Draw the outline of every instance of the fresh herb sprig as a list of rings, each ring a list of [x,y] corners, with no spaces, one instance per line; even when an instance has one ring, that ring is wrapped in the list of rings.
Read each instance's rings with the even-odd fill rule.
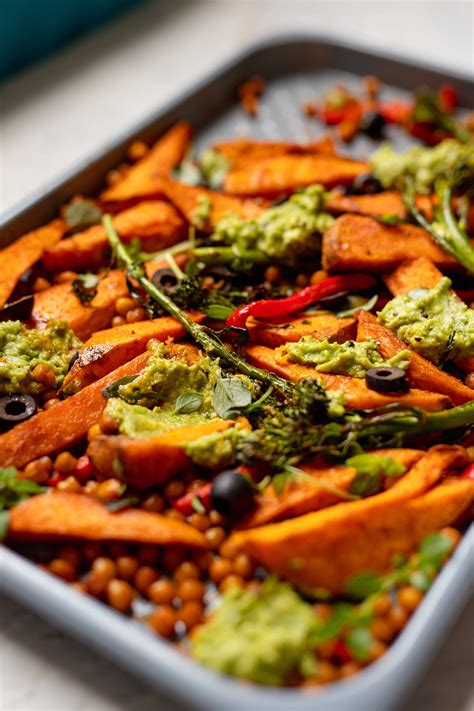
[[[47,489],[33,481],[19,478],[16,467],[10,466],[8,467],[0,467],[0,541],[4,539],[6,535],[9,523],[9,515],[8,510],[25,500],[30,496],[43,493]]]

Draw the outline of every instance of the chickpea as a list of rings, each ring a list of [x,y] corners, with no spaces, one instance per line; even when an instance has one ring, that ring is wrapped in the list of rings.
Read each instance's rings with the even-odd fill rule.
[[[179,583],[185,580],[190,579],[199,579],[201,571],[196,563],[189,561],[184,561],[175,569],[173,577],[175,581]]]
[[[47,568],[50,572],[66,581],[71,582],[77,579],[77,575],[76,568],[71,562],[63,559],[58,558],[52,560]]]
[[[47,403],[48,401],[53,399],[57,399],[57,393],[55,389],[48,389],[50,390],[45,390],[41,395],[41,396],[43,403]]]
[[[327,278],[328,278],[328,273],[323,270],[318,270],[313,273],[310,278],[310,284],[314,285],[319,283]]]
[[[117,499],[122,495],[124,488],[124,484],[117,479],[113,478],[109,478],[99,483],[95,492],[95,495],[99,498],[107,501]]]
[[[153,583],[159,579],[159,573],[153,568],[149,566],[144,565],[139,568],[136,573],[134,577],[134,585],[140,593],[144,594],[147,590]]]
[[[205,587],[202,582],[196,579],[190,579],[182,581],[178,586],[177,591],[177,597],[183,601],[181,602],[185,602],[193,600],[200,600],[204,597],[205,591]]]
[[[400,632],[405,625],[408,619],[408,612],[404,608],[397,606],[393,606],[387,616],[387,619],[393,630],[395,634],[396,633]]]
[[[222,515],[216,511],[215,510],[211,510],[209,514],[209,518],[212,525],[215,526],[220,526],[224,523],[224,519]]]
[[[128,150],[128,156],[131,161],[136,161],[142,158],[148,153],[149,149],[146,143],[142,141],[134,141],[130,146]]]
[[[323,684],[328,683],[335,680],[338,676],[338,671],[335,665],[325,660],[320,660],[322,661],[318,661],[315,674],[314,679],[318,684]]]
[[[45,402],[42,409],[47,410],[56,405],[60,403],[60,399],[58,398],[52,398]]]
[[[43,485],[49,478],[53,469],[53,463],[49,457],[42,457],[39,459],[31,462],[27,464],[23,472],[22,478],[30,480]]]
[[[70,476],[65,479],[59,482],[56,487],[58,490],[70,492],[74,493],[78,493],[82,492],[82,488],[80,484],[74,476]]]
[[[121,181],[122,176],[121,172],[118,170],[112,170],[107,173],[106,180],[108,186],[112,186],[116,184],[120,179]]]
[[[232,573],[232,564],[230,560],[216,556],[211,562],[209,568],[209,575],[212,580],[216,583],[221,582],[224,578]]]
[[[63,474],[71,473],[75,468],[77,464],[77,458],[72,455],[71,453],[66,451],[59,454],[56,458],[54,464],[54,469],[60,473]]]
[[[275,284],[281,281],[281,271],[279,267],[275,265],[270,265],[272,266],[267,267],[264,273],[264,279],[271,284]]]
[[[90,480],[84,485],[83,489],[83,493],[84,493],[89,496],[93,496],[96,497],[97,487],[98,489],[99,483],[94,480]]]
[[[192,514],[189,518],[189,523],[198,530],[205,533],[210,526],[210,519],[206,514],[197,512]]]
[[[346,663],[341,666],[339,672],[341,677],[344,678],[348,677],[358,672],[361,668],[361,664],[355,661],[351,661]]]
[[[388,646],[382,641],[375,639],[371,646],[370,652],[369,661],[373,662],[382,656],[387,650]]]
[[[61,547],[58,553],[58,558],[65,561],[69,562],[74,568],[79,568],[82,560],[82,554],[79,548],[72,545],[66,545]]]
[[[186,492],[185,486],[183,482],[178,480],[171,480],[166,486],[164,490],[164,494],[167,500],[173,500],[179,498],[185,494]]]
[[[127,322],[126,321],[123,317],[119,316],[115,316],[112,320],[112,326],[115,328],[123,325]]]
[[[116,558],[117,571],[117,575],[120,579],[127,580],[127,581],[133,579],[135,575],[139,568],[139,562],[135,557],[131,556],[120,556]]]
[[[173,508],[169,508],[164,512],[166,517],[171,519],[174,520],[181,521],[185,521],[185,515]]]
[[[92,570],[97,573],[101,574],[109,580],[115,577],[117,573],[117,567],[115,562],[110,558],[103,556],[99,556],[93,561],[92,566]]]
[[[76,581],[71,583],[71,587],[72,587],[76,590],[81,593],[87,593],[87,587],[85,582],[81,581]]]
[[[98,557],[101,555],[103,548],[101,543],[93,541],[90,541],[85,543],[82,550],[83,556],[86,562],[91,563]]]
[[[423,593],[419,590],[411,586],[403,586],[398,591],[397,598],[400,605],[403,609],[410,613],[414,611],[417,607],[421,601],[423,597]]]
[[[157,604],[171,604],[176,595],[176,588],[172,581],[165,579],[159,579],[154,582],[147,588],[146,593],[147,597],[153,602]]]
[[[464,381],[466,386],[472,389],[474,389],[474,372],[467,374]]]
[[[137,306],[137,302],[133,298],[129,297],[121,297],[116,300],[115,305],[115,309],[118,315],[125,317],[128,312],[133,309]]]
[[[151,566],[155,566],[159,563],[160,553],[158,547],[152,544],[141,544],[138,549],[138,558],[141,564]]]
[[[40,363],[36,365],[32,372],[32,376],[34,380],[42,385],[46,388],[53,388],[56,384],[56,376],[54,372],[51,367],[44,363]]]
[[[195,551],[193,554],[193,560],[198,567],[199,567],[200,571],[207,571],[212,559],[212,554],[208,551]]]
[[[176,614],[174,609],[168,605],[164,605],[156,608],[148,619],[148,623],[157,633],[166,638],[172,638],[174,635],[174,631],[176,620]]]
[[[134,596],[134,590],[126,581],[117,579],[112,579],[107,586],[106,594],[109,605],[120,612],[125,612],[130,609]]]
[[[39,277],[34,280],[32,287],[32,291],[35,293],[38,293],[51,287],[51,283],[46,279],[42,277]]]
[[[184,603],[176,613],[177,621],[184,623],[188,631],[197,625],[202,621],[203,613],[203,607],[201,603],[195,600],[191,600]]]
[[[102,435],[102,431],[98,423],[96,423],[90,427],[88,431],[87,436],[88,441],[90,441],[96,438],[101,435]]]
[[[57,274],[54,278],[54,283],[59,284],[71,282],[77,278],[78,274],[73,271],[65,271]]]
[[[461,538],[461,534],[457,529],[450,527],[446,527],[441,530],[441,533],[448,536],[453,540],[454,546],[455,547],[459,542]],[[473,458],[474,456],[474,450],[473,452]]]
[[[245,554],[239,554],[233,561],[233,569],[235,573],[243,578],[250,578],[253,574],[254,570],[254,566],[249,557]]]
[[[138,307],[127,312],[126,317],[126,323],[135,323],[143,321],[147,318],[147,314],[144,308]]]
[[[336,645],[336,641],[334,639],[330,639],[318,644],[317,649],[318,657],[329,660],[333,658]]]
[[[212,527],[205,531],[205,537],[208,544],[211,549],[217,550],[226,538],[226,534],[225,530],[221,527]]]
[[[118,425],[116,421],[109,413],[103,412],[100,418],[99,422],[99,426],[101,430],[104,434],[112,434],[116,433],[118,429]]]
[[[297,275],[295,282],[297,287],[302,288],[308,286],[309,282],[309,278],[307,274],[301,273]]]
[[[222,593],[226,593],[229,589],[237,587],[240,588],[244,588],[245,582],[242,577],[234,574],[230,574],[225,577],[220,583],[219,588]]]
[[[84,582],[88,593],[96,597],[101,597],[105,594],[110,578],[106,575],[101,572],[92,570],[86,577]]]
[[[219,554],[223,557],[228,559],[232,559],[236,557],[238,551],[234,543],[229,538],[223,542],[219,549]]]
[[[383,617],[378,617],[371,623],[370,630],[374,638],[379,641],[386,642],[390,641],[393,638],[394,634],[393,628],[387,618]]]
[[[326,621],[332,616],[332,608],[330,604],[321,602],[322,603],[317,603],[313,605],[313,609],[315,616],[319,619]]]
[[[184,560],[186,556],[185,551],[179,548],[168,548],[164,551],[163,558],[163,563],[165,567],[168,571],[173,572]]]
[[[373,610],[375,614],[379,615],[383,615],[388,613],[391,608],[392,604],[390,598],[387,594],[380,594],[374,601],[373,606]]]
[[[165,501],[163,497],[157,494],[151,494],[143,500],[141,505],[144,510],[152,512],[157,513],[162,513],[165,508]]]

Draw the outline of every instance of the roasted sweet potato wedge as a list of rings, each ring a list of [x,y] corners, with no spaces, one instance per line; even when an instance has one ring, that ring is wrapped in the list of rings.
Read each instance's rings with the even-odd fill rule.
[[[474,399],[474,390],[464,385],[461,381],[440,369],[434,364],[415,352],[412,352],[410,363],[407,370],[407,376],[411,385],[424,390],[434,390],[445,395],[456,405],[468,402]],[[380,351],[384,358],[390,358],[398,352],[406,348],[406,344],[402,341],[392,332],[379,322],[376,317],[367,312],[358,312],[358,331],[357,336],[358,340],[365,340],[370,337],[374,338],[379,344]]]
[[[6,433],[0,436],[0,460],[4,466],[12,464],[20,468],[29,462],[42,456],[54,453],[76,444],[85,436],[89,428],[97,422],[106,403],[102,391],[108,384],[128,375],[137,374],[145,365],[150,353],[144,353],[69,398],[58,403],[49,409],[43,410]]]
[[[148,342],[151,338],[161,341],[165,341],[169,338],[176,339],[181,338],[185,333],[184,328],[173,318],[168,316],[147,321],[127,324],[96,332],[84,345],[78,352],[78,356],[63,383],[61,391],[67,394],[76,392],[137,356],[144,351]],[[190,315],[197,321],[201,321],[206,317],[193,311]]]
[[[356,176],[369,172],[369,166],[365,163],[335,156],[319,155],[285,155],[263,160],[232,170],[228,173],[224,182],[224,192],[234,195],[249,196],[262,196],[269,197],[287,193],[314,183],[319,183],[327,187],[332,187],[339,184],[350,184]]]
[[[175,125],[157,141],[146,156],[131,167],[124,177],[101,194],[102,201],[107,202],[127,201],[136,198],[143,198],[162,194],[160,176],[168,173],[181,162],[190,145],[192,137],[192,130],[190,124],[186,122],[180,122]]]
[[[281,349],[273,350],[264,346],[256,345],[251,345],[246,348],[247,359],[252,363],[275,373],[286,379],[296,381],[306,378],[317,378],[330,390],[340,390],[345,395],[347,407],[362,409],[372,409],[395,402],[418,407],[427,411],[438,411],[451,406],[451,400],[445,395],[435,392],[415,389],[411,389],[403,395],[384,395],[367,388],[364,379],[318,372],[316,369],[289,361]]]
[[[136,238],[140,239],[144,251],[150,252],[171,246],[183,238],[187,232],[187,225],[171,204],[158,200],[143,202],[116,215],[113,220],[115,229],[123,241],[127,243]],[[63,240],[46,251],[43,256],[43,265],[50,271],[74,270],[79,271],[101,267],[110,259],[109,245],[104,227],[99,224]]]
[[[182,426],[158,436],[139,440],[134,440],[123,435],[111,436],[100,436],[91,441],[88,448],[88,453],[98,470],[106,477],[111,475],[111,463],[117,461],[123,466],[127,482],[134,489],[143,490],[160,485],[165,482],[190,463],[184,449],[185,445],[204,436],[224,431],[235,424],[228,420],[213,420],[202,424]]]
[[[401,219],[406,218],[406,210],[404,206],[401,194],[396,191],[387,191],[375,194],[361,195],[344,195],[340,192],[334,191],[328,197],[326,204],[326,209],[330,212],[337,214],[349,213],[377,217],[383,217],[389,215],[394,215]],[[432,204],[429,196],[418,196],[417,201],[418,206],[425,214],[432,215]]]
[[[54,491],[32,497],[10,510],[8,536],[9,540],[28,540],[26,541],[65,539],[77,539],[99,541],[124,541],[132,543],[146,543],[167,546],[176,544],[196,548],[206,548],[206,541],[202,533],[185,522],[173,520],[168,517],[138,509],[129,509],[113,513],[97,500],[88,496],[76,493]]]
[[[118,270],[112,270],[99,281],[96,295],[89,303],[83,304],[75,293],[71,283],[62,283],[35,294],[32,317],[37,327],[44,325],[51,319],[64,319],[81,340],[86,341],[95,331],[108,328],[115,313],[115,303],[118,298],[129,295],[126,283],[125,272]]]
[[[344,593],[347,580],[353,575],[362,571],[386,572],[390,567],[395,553],[407,554],[412,552],[426,535],[452,523],[470,506],[474,492],[474,482],[466,479],[453,479],[427,492],[443,475],[465,465],[467,458],[462,449],[445,447],[432,449],[414,465],[410,472],[384,493],[354,502],[343,503],[290,520],[234,534],[231,539],[235,545],[269,570],[306,589],[323,588],[334,594]]]
[[[456,261],[436,245],[424,229],[410,225],[391,226],[383,224],[372,218],[356,215],[346,215],[339,217],[323,237],[323,267],[329,271],[337,272],[341,271],[364,270],[378,273],[394,269],[410,255],[414,258],[426,257],[442,269],[456,269]]]
[[[283,155],[294,154],[315,154],[335,155],[335,147],[331,137],[327,136],[319,140],[305,144],[301,144],[289,142],[254,141],[247,139],[238,139],[228,142],[219,142],[212,147],[227,158],[233,167],[241,167],[262,159],[272,158]]]
[[[314,478],[314,482],[306,478],[296,478],[287,484],[281,493],[277,494],[271,484],[258,496],[255,508],[242,522],[239,528],[251,528],[267,524],[272,522],[295,517],[340,503],[344,499],[330,489],[334,487],[343,491],[348,491],[356,472],[353,467],[341,466],[328,467],[325,463],[317,459],[299,467],[307,474]],[[424,455],[423,451],[412,449],[384,449],[373,453],[389,457],[402,464],[408,469]]]
[[[56,219],[43,227],[28,233],[0,251],[0,308],[4,306],[14,289],[20,277],[40,259],[45,251],[53,247],[61,239],[68,229],[67,223],[60,219]]]
[[[183,184],[168,178],[162,178],[162,185],[163,192],[171,202],[175,205],[191,224],[203,231],[210,232],[219,220],[228,215],[232,214],[245,219],[249,219],[257,217],[265,207],[267,203],[259,203],[254,200],[248,200],[221,194],[201,187],[196,187]],[[202,199],[211,201],[209,217],[204,223],[198,220],[195,213]]]
[[[260,344],[275,348],[287,342],[295,342],[307,335],[311,335],[319,339],[326,339],[342,343],[355,337],[357,327],[355,319],[349,318],[338,318],[332,313],[317,312],[304,313],[290,320],[259,320],[251,318],[247,323],[247,327],[251,340],[255,341]]]

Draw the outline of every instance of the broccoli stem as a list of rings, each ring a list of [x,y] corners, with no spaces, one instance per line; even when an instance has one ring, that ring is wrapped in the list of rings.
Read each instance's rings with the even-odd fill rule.
[[[162,291],[155,286],[146,276],[141,264],[136,264],[130,256],[126,248],[117,235],[110,215],[105,215],[102,220],[109,242],[117,259],[124,265],[130,277],[136,280],[149,295],[153,299],[158,302],[163,309],[178,320],[185,329],[209,356],[220,359],[240,372],[251,378],[275,387],[278,391],[287,394],[289,387],[289,383],[283,379],[269,372],[249,364],[232,351],[228,350],[218,337],[202,326],[196,323],[183,311]]]
[[[249,262],[253,264],[265,264],[269,262],[270,258],[262,252],[256,249],[236,250],[232,247],[223,246],[225,247],[202,247],[194,249],[192,253],[195,259],[208,265],[223,264],[229,264],[236,260],[245,262]]]

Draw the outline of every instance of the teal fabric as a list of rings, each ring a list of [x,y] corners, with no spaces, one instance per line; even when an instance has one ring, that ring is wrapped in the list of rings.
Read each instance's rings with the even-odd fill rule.
[[[74,39],[95,28],[115,15],[140,3],[143,0],[0,0],[0,79],[4,79],[12,73],[50,54]]]

